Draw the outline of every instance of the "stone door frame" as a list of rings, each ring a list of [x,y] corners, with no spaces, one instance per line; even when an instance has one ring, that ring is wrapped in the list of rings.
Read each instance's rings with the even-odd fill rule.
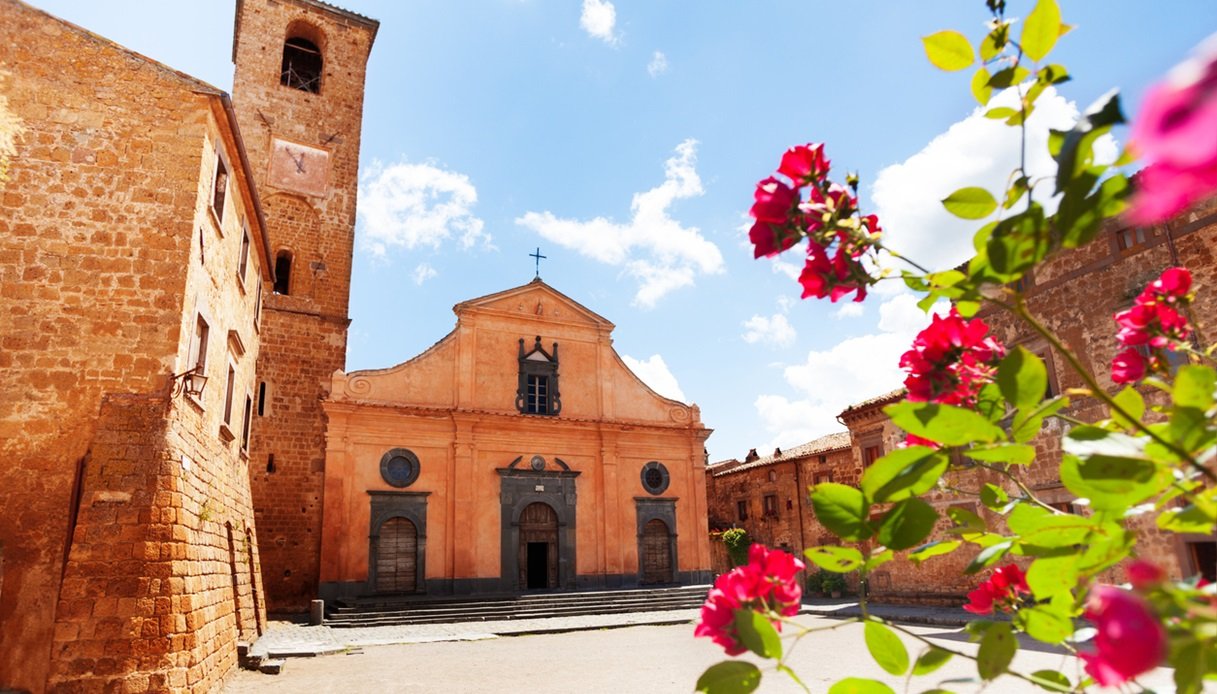
[[[369,528],[368,576],[365,586],[365,594],[377,594],[377,565],[380,531],[385,522],[395,517],[402,517],[414,524],[417,533],[415,565],[416,576],[415,593],[425,593],[427,584],[425,567],[427,498],[431,492],[388,491],[369,490],[371,510]]]
[[[544,503],[554,510],[557,517],[558,533],[558,574],[557,589],[576,589],[576,478],[581,472],[566,470],[532,470],[512,468],[500,468],[496,470],[500,477],[501,533],[501,568],[498,588],[505,593],[520,593],[519,578],[520,517],[525,507],[537,502]]]
[[[672,582],[677,584],[680,580],[677,546],[676,504],[678,497],[635,497],[636,508],[637,552],[637,580],[640,585],[644,580],[644,530],[647,523],[652,520],[660,520],[667,526],[668,532]]]

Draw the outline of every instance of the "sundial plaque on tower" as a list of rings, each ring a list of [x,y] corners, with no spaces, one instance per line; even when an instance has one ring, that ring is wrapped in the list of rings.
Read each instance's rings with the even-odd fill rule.
[[[330,161],[329,151],[275,138],[272,143],[270,162],[269,183],[275,187],[309,196],[323,196],[327,190]]]

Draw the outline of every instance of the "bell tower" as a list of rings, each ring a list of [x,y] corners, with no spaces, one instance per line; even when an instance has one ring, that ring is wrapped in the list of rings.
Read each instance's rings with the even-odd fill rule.
[[[325,451],[321,384],[345,364],[362,114],[366,65],[379,22],[316,0],[237,0],[233,53],[234,67],[233,102],[265,215],[275,263],[275,283],[261,287],[261,349],[258,358],[251,447],[248,462],[264,584],[270,611],[301,610],[316,596],[319,567]]]

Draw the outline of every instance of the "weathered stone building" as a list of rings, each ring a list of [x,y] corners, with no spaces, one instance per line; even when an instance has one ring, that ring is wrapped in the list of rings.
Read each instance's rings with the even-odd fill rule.
[[[702,426],[697,408],[655,394],[629,370],[611,346],[612,323],[537,279],[522,286],[456,305],[457,327],[424,353],[387,369],[334,374],[323,407],[327,418],[324,523],[321,545],[321,594],[327,597],[389,593],[467,594],[705,582],[709,579],[704,443],[711,431]]]
[[[0,198],[0,449],[5,461],[0,473],[0,687],[45,690],[206,690],[235,666],[237,638],[256,636],[265,620],[247,468],[255,364],[261,345],[259,322],[261,287],[271,276],[270,243],[231,102],[222,91],[14,0],[0,1],[0,93],[21,130]]]
[[[807,488],[816,483],[831,481],[846,483],[856,482],[858,475],[850,472],[851,451],[849,434],[843,432],[828,435],[787,450],[776,450],[769,456],[758,456],[754,448],[742,461],[733,459],[719,462],[707,468],[707,483],[709,526],[717,531],[737,526],[746,530],[753,541],[801,554],[805,548],[832,542],[832,537],[816,521],[807,496]],[[721,543],[713,543],[713,568],[717,574],[729,569],[728,558]]]

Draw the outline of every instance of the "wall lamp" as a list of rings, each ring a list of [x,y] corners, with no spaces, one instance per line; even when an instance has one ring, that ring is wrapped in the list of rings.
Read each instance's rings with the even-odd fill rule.
[[[194,398],[200,398],[208,378],[204,373],[201,364],[194,367],[173,377],[175,382],[175,394],[184,394]]]

